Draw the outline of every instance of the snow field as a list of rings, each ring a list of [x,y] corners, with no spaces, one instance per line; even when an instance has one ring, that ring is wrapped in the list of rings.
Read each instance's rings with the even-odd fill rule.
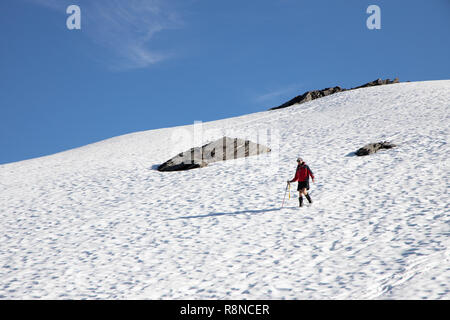
[[[273,134],[272,154],[211,164],[205,168],[181,172],[158,172],[154,168],[177,153],[193,146],[176,135],[183,130],[193,133],[193,125],[133,133],[50,156],[0,166],[0,299],[359,299],[448,299],[450,290],[449,147],[447,143],[449,136],[450,80],[394,84],[343,92],[294,107],[203,123],[206,139],[216,139],[224,135],[251,138],[269,129]],[[287,179],[293,178],[298,155],[306,161],[316,175],[316,183],[311,185],[312,206],[297,208],[296,184],[292,184],[290,200],[280,209]],[[397,148],[365,157],[356,157],[350,154],[365,143],[388,140],[398,144]]]

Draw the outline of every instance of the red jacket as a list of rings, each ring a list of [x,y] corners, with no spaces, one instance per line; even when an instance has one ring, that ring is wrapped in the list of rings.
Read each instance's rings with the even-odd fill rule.
[[[298,165],[296,171],[294,179],[289,182],[294,182],[298,181],[300,182],[309,180],[309,176],[310,177],[314,180],[314,176],[310,168],[304,162],[302,165]]]

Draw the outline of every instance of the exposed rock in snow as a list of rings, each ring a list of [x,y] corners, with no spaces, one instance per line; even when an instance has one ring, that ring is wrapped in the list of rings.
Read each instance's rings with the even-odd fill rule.
[[[387,141],[383,141],[385,142],[372,143],[368,144],[361,148],[354,153],[358,156],[363,156],[372,154],[376,152],[381,149],[390,149],[396,147],[396,145]]]
[[[298,96],[283,104],[277,107],[272,108],[269,110],[274,110],[283,108],[288,107],[295,104],[301,104],[319,98],[333,94],[339,92],[346,90],[338,86],[335,87],[331,88],[327,88],[320,90],[308,91],[303,94]]]
[[[379,78],[379,79],[372,81],[360,86],[349,89],[350,90],[362,88],[375,86],[382,85],[390,84],[399,83],[399,79],[397,78],[396,78],[393,80],[387,79],[383,80]]]
[[[303,94],[298,96],[279,106],[268,110],[274,110],[284,108],[291,106],[295,104],[301,104],[307,102],[336,93],[344,91],[352,90],[362,88],[383,85],[396,83],[400,83],[398,77],[393,80],[387,79],[383,80],[379,78],[379,79],[369,82],[360,86],[349,89],[342,88],[338,86],[330,88],[326,88],[321,90],[308,91]]]
[[[158,167],[158,171],[178,171],[187,170],[204,167],[210,163],[252,156],[272,151],[271,149],[265,146],[246,140],[235,138],[224,137],[200,147],[196,147],[181,153],[167,161]]]

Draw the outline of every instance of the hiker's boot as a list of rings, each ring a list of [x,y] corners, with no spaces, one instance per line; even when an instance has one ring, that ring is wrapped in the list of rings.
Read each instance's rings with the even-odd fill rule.
[[[306,194],[306,197],[310,204],[311,202],[312,204],[312,200],[309,194]]]
[[[302,207],[303,205],[303,197],[300,196],[299,199],[299,207]]]

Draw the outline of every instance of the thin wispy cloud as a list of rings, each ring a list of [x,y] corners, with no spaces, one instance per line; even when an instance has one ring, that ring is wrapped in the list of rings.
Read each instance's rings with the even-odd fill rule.
[[[64,8],[63,1],[53,0],[28,0],[28,2],[32,2],[39,5],[53,9],[57,10],[63,8]]]
[[[254,101],[258,103],[268,103],[273,102],[279,99],[284,97],[284,96],[296,93],[302,86],[299,84],[292,84],[284,87],[275,89],[255,96]]]
[[[163,0],[98,0],[94,1],[78,0],[76,4],[81,8],[82,32],[96,44],[103,48],[106,55],[98,58],[107,63],[112,70],[122,70],[138,68],[144,68],[168,58],[172,54],[167,50],[159,49],[152,46],[152,40],[156,34],[166,30],[180,28],[183,24],[173,5],[175,1]],[[36,4],[60,11],[65,15],[65,9],[74,1],[57,0],[29,0]]]

